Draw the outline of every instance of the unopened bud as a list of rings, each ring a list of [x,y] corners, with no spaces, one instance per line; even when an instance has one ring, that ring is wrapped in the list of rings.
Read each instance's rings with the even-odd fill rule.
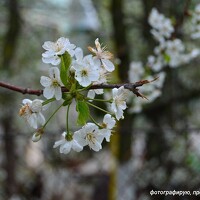
[[[44,133],[44,130],[45,129],[41,128],[37,130],[38,131],[34,133],[32,137],[32,141],[34,142],[38,142],[41,138],[43,133]]]

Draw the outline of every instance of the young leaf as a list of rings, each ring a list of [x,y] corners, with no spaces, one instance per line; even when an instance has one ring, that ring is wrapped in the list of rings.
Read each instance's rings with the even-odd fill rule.
[[[69,53],[65,52],[66,53],[62,55],[61,58],[61,62],[60,77],[62,82],[67,88],[68,86],[68,71],[71,64],[71,55],[70,57]]]
[[[171,59],[169,55],[168,54],[164,54],[164,60],[168,63],[169,63]]]
[[[78,113],[78,115],[77,124],[82,125],[86,124],[87,120],[88,120],[89,116],[90,113],[89,108],[85,101],[77,101],[76,109]]]

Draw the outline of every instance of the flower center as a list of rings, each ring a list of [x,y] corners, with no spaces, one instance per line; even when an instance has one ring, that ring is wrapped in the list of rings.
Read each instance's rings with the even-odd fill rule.
[[[94,144],[95,144],[95,141],[96,139],[93,133],[88,133],[86,137],[87,140]]]
[[[55,87],[57,87],[61,85],[56,81],[58,80],[53,80],[52,82],[52,86]]]
[[[19,115],[22,116],[29,114],[28,113],[28,112],[31,113],[32,113],[32,112],[28,104],[25,104],[19,111]]]
[[[86,70],[82,70],[81,75],[82,77],[86,77],[88,75],[88,71]]]
[[[70,141],[74,140],[73,139],[73,137],[72,133],[68,132],[65,136],[65,140]]]
[[[63,47],[63,45],[57,43],[56,46],[56,52],[62,51],[61,50]]]
[[[107,128],[107,124],[106,124],[103,122],[101,126],[103,128]]]

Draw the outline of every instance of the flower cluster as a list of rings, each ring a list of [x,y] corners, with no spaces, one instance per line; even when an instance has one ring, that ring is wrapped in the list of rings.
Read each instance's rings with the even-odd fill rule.
[[[180,39],[172,37],[172,34],[175,30],[171,23],[170,19],[166,18],[163,14],[159,13],[157,9],[153,8],[149,16],[148,21],[152,28],[151,32],[158,44],[154,49],[154,55],[148,56],[146,65],[143,65],[142,62],[134,62],[134,61],[130,64],[129,73],[129,81],[132,82],[143,79],[152,79],[151,75],[144,70],[151,71],[153,75],[160,78],[152,84],[147,85],[146,87],[141,89],[142,93],[148,96],[148,102],[151,102],[161,95],[161,89],[162,89],[166,74],[163,71],[164,67],[176,68],[182,65],[182,64],[186,64],[193,59],[200,55],[200,50],[195,48],[188,51],[186,47]],[[193,27],[194,27],[193,32],[194,30],[193,38],[198,38],[200,35],[200,4],[198,4],[195,9],[192,19]],[[142,106],[147,103],[144,101],[140,101],[139,102],[137,98],[133,98],[132,105],[129,111],[132,112],[139,112],[142,110]]]
[[[87,47],[92,54],[84,56],[81,48],[70,43],[69,39],[62,37],[55,42],[48,41],[43,44],[45,51],[42,55],[42,62],[53,65],[48,71],[48,76],[41,76],[40,81],[41,84],[44,88],[43,95],[47,100],[45,101],[36,99],[32,101],[28,99],[23,100],[23,105],[19,113],[28,123],[32,127],[37,130],[33,135],[32,140],[36,142],[40,140],[45,131],[45,127],[58,110],[63,107],[67,107],[66,116],[67,119],[66,128],[62,135],[64,138],[54,143],[54,148],[60,147],[60,153],[66,154],[73,150],[78,152],[82,151],[84,146],[89,146],[89,148],[95,151],[99,151],[102,147],[102,143],[104,139],[108,142],[110,141],[110,137],[117,120],[123,119],[123,111],[127,108],[126,103],[127,98],[130,91],[124,88],[124,86],[112,89],[112,96],[108,99],[95,98],[95,95],[103,94],[104,92],[103,88],[89,89],[94,85],[107,84],[107,75],[116,69],[114,65],[110,60],[113,56],[106,48],[101,46],[98,39],[95,40],[95,48],[91,47]],[[74,133],[70,131],[69,122],[69,110],[73,100],[76,104],[76,110],[78,114],[77,121],[77,125],[82,125],[81,129],[74,132]],[[61,101],[60,105],[46,121],[42,113],[47,108],[49,104],[55,101]],[[90,114],[90,106],[100,110],[105,113],[102,123],[98,123]],[[110,106],[110,111],[106,111],[92,102],[100,101],[108,103]]]
[[[151,33],[152,33],[155,39],[159,42],[158,46],[155,47],[154,52],[155,55],[152,55],[148,57],[148,65],[151,66],[154,71],[161,71],[163,67],[168,66],[174,68],[186,63],[187,63],[200,54],[199,50],[195,49],[191,50],[190,52],[186,53],[186,48],[182,41],[181,40],[176,38],[172,40],[171,36],[174,31],[174,29],[169,19],[165,17],[161,14],[154,8],[151,12],[149,18],[149,23],[152,27]]]
[[[89,147],[95,151],[99,151],[102,147],[102,142],[105,138],[108,143],[109,143],[112,130],[112,129],[115,125],[116,121],[115,120],[109,113],[104,116],[103,123],[101,124],[87,123],[87,124],[83,126],[80,130],[77,131],[72,134],[68,134],[65,132],[62,134],[64,138],[63,139],[56,142],[55,141],[54,148],[60,146],[60,153],[64,153],[65,154],[69,153],[71,149],[78,152],[82,151],[84,146],[88,145]]]
[[[148,98],[148,103],[152,102],[163,93],[160,92],[163,86],[166,74],[165,72],[160,72],[155,75],[159,78],[154,82],[154,83],[146,85],[146,87],[145,88],[141,88],[141,92],[147,96]],[[136,80],[140,80],[144,79],[153,80],[154,78],[146,73],[145,74],[145,69],[142,63],[142,62],[137,61],[139,62],[132,61],[134,62],[131,62],[129,70],[129,81],[131,82],[135,82]],[[129,112],[133,113],[137,113],[141,112],[143,105],[146,104],[146,101],[138,101],[138,98],[130,98],[132,101],[132,105],[129,110]]]
[[[149,24],[154,28],[151,31],[151,32],[157,41],[163,42],[166,38],[170,38],[171,35],[174,31],[174,27],[172,25],[171,21],[162,14],[161,14],[156,10],[158,9],[153,8],[148,19]]]

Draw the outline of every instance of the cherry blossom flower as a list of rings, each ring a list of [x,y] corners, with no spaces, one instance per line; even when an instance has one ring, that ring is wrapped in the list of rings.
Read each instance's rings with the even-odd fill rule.
[[[73,63],[72,71],[73,69],[75,72],[75,78],[79,83],[81,86],[86,87],[90,85],[93,82],[98,80],[100,75],[99,74],[99,67],[93,58],[92,55],[88,55],[84,57],[83,58],[83,54],[81,50],[82,49],[79,49],[75,51],[75,55],[76,59]]]
[[[56,100],[60,100],[62,97],[61,85],[62,83],[60,79],[60,72],[58,68],[56,67],[51,67],[49,70],[49,77],[43,76],[41,77],[40,81],[41,85],[45,87],[44,91],[43,92],[44,97],[48,99],[52,98],[55,95]]]
[[[122,86],[118,89],[116,88],[112,89],[113,101],[111,105],[111,110],[115,113],[117,120],[121,119],[121,118],[123,119],[124,118],[123,114],[123,110],[125,110],[127,108],[126,103],[126,101],[129,95],[129,91],[126,89],[124,89],[124,86]]]
[[[25,99],[21,102],[24,104],[20,110],[19,113],[20,117],[21,116],[27,121],[30,126],[36,129],[38,128],[38,123],[42,125],[46,124],[45,123],[45,119],[42,113],[41,114],[42,110],[45,110],[45,107],[41,105],[43,101],[38,99],[36,99],[32,101],[28,99]]]
[[[79,130],[74,133],[74,137],[80,145],[84,146],[88,145],[89,147],[95,151],[98,151],[103,148],[102,147],[101,143],[102,143],[104,136],[101,134],[99,129],[98,126],[93,123],[88,123]]]
[[[171,23],[171,21],[162,14],[161,14],[156,10],[158,9],[153,8],[149,16],[148,20],[149,24],[154,28],[151,31],[151,32],[157,41],[162,42],[164,41],[164,38],[169,38],[174,31],[174,29]]]
[[[89,51],[90,51],[96,55],[95,58],[101,62],[102,63],[98,63],[101,65],[102,64],[107,71],[110,72],[114,71],[115,67],[113,63],[109,60],[112,59],[113,55],[108,51],[106,51],[106,47],[103,47],[102,49],[100,42],[99,44],[99,40],[98,37],[95,41],[96,49],[92,48],[93,47],[88,47]]]
[[[110,142],[110,138],[113,126],[114,127],[116,123],[116,122],[114,118],[109,114],[106,114],[103,119],[103,123],[100,125],[104,128],[100,130],[101,134],[103,135],[107,142]]]
[[[72,56],[74,55],[74,51],[75,45],[70,43],[68,39],[63,37],[60,37],[56,42],[46,41],[43,45],[42,47],[47,51],[42,54],[42,59],[44,63],[49,63],[53,65],[57,65],[60,64],[61,60],[60,56],[66,52],[66,51]]]
[[[58,147],[59,145],[60,147],[60,153],[67,154],[72,150],[70,149],[72,149],[77,152],[79,152],[83,150],[83,146],[78,143],[77,140],[74,139],[72,134],[70,134],[70,137],[72,138],[66,138],[68,137],[66,132],[63,132],[62,136],[64,137],[64,138],[58,141],[56,141],[53,147],[54,148]]]

